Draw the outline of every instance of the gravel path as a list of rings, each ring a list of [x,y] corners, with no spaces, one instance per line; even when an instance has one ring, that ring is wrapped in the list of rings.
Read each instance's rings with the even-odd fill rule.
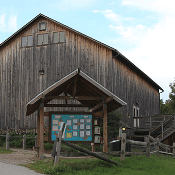
[[[37,161],[36,152],[32,150],[15,149],[11,149],[13,152],[10,154],[0,154],[0,175],[11,175],[9,174],[18,175],[41,175],[41,174],[22,166],[17,165],[20,164],[26,164],[34,162],[36,159]],[[47,154],[46,156],[48,156]]]
[[[9,164],[1,162],[0,163],[0,175],[13,175],[11,174],[16,175],[42,175],[38,173],[36,173],[36,172],[25,167],[20,166],[16,165]]]

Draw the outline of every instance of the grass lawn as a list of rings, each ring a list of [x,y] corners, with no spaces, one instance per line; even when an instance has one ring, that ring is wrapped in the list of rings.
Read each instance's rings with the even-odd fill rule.
[[[145,156],[137,156],[127,157],[125,158],[125,162],[120,162],[120,158],[118,157],[109,157],[113,160],[119,163],[122,163],[122,166],[116,166],[95,158],[93,159],[61,159],[58,165],[54,166],[53,165],[53,159],[46,159],[39,161],[34,162],[36,163],[24,165],[27,167],[36,171],[44,174],[55,175],[61,174],[68,175],[76,174],[83,175],[105,175],[109,174],[114,175],[149,175],[170,175],[175,174],[175,160],[171,157],[169,157],[161,155],[152,155],[150,159]]]
[[[5,148],[1,147],[0,148],[0,154],[7,154],[13,152],[10,150],[6,150]]]

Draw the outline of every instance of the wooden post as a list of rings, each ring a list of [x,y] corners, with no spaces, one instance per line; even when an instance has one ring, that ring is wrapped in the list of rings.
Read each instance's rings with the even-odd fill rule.
[[[83,152],[90,155],[100,159],[106,161],[115,165],[122,165],[114,161],[107,158],[108,157],[101,156],[101,155],[90,151],[86,149],[80,147],[69,142],[62,140],[62,143],[73,148],[78,150],[79,151]]]
[[[175,157],[175,143],[173,143],[173,153]]]
[[[119,138],[121,141],[122,135],[122,128],[120,126],[119,131]]]
[[[156,143],[157,141],[156,147],[156,151],[158,155],[159,153],[159,138],[156,138]]]
[[[146,151],[147,157],[150,158],[150,142],[148,137],[146,137],[145,140],[147,142]]]
[[[39,148],[40,144],[40,111],[38,109],[37,122],[37,145]]]
[[[104,114],[103,119],[103,143],[104,141],[103,146],[103,152],[108,152],[108,145],[107,130],[107,104],[103,104],[103,116]]]
[[[163,122],[162,124],[162,141],[163,139]]]
[[[10,142],[9,137],[9,133],[7,133],[6,136],[6,150],[9,150],[9,140]]]
[[[23,137],[23,148],[25,151],[26,147],[26,134],[24,134]]]
[[[40,136],[39,141],[39,158],[42,159],[43,158],[44,150],[44,103],[41,103],[40,106],[39,112],[39,116],[40,120],[39,123],[40,127],[39,125],[40,128],[39,133],[39,138]]]
[[[152,120],[150,115],[150,130],[152,127]]]
[[[91,143],[92,148],[92,152],[95,152],[95,147],[94,143]]]
[[[124,161],[125,159],[125,155],[126,141],[126,133],[122,133],[121,146],[121,152],[120,157],[120,161]]]
[[[59,141],[57,142],[56,147],[56,155],[54,161],[54,165],[58,164],[59,160],[60,153],[61,149],[61,145],[62,135],[62,131],[59,131],[59,132],[58,136],[59,134],[58,138],[55,139]]]
[[[39,146],[37,144],[37,134],[35,137],[35,147]]]

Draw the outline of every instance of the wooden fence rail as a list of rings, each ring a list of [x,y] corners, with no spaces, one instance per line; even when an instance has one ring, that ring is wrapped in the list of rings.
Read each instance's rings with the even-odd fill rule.
[[[125,155],[145,155],[150,158],[150,154],[157,153],[169,155],[175,156],[175,143],[173,143],[173,146],[165,145],[167,144],[163,144],[158,140],[160,139],[154,139],[154,140],[149,138],[149,136],[145,137],[145,142],[136,141],[130,140],[126,140],[126,134],[123,133],[122,135],[121,142],[121,151],[117,152],[112,152],[108,154],[115,155],[120,155],[120,160],[123,161],[125,160]],[[132,145],[142,146],[146,148],[146,153],[143,152],[139,153],[125,152],[126,143],[128,143]],[[156,151],[151,152],[149,147],[154,145],[156,149]],[[160,152],[159,147],[165,148],[166,152],[161,151]],[[169,153],[168,150],[170,150],[173,149],[173,153]],[[150,144],[150,140],[153,140],[152,144],[151,142]]]
[[[27,137],[26,134],[19,136],[10,136],[8,132],[6,135],[0,135],[0,137],[6,137],[6,150],[9,150],[10,148],[10,139],[13,138],[22,138],[23,142],[22,146],[23,144],[23,147],[24,151],[26,148],[26,139],[34,139],[35,141],[35,146],[37,146],[37,136],[36,134],[35,138],[31,137]]]

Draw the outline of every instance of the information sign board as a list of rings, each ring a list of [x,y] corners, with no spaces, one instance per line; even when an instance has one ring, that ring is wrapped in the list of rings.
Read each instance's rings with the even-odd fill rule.
[[[51,140],[54,141],[55,141],[57,133],[58,134],[61,124],[61,122],[65,122],[66,124],[66,126],[63,139],[67,141],[92,141],[92,115],[69,114],[51,114]]]

